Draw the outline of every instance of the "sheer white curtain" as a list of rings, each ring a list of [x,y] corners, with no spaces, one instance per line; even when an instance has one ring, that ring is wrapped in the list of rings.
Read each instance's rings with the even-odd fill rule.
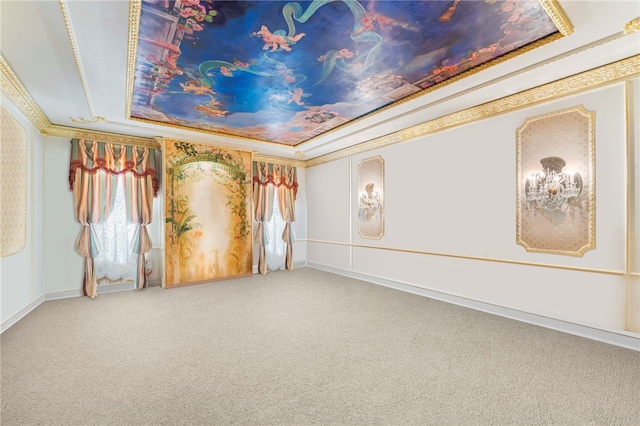
[[[264,222],[264,231],[267,236],[268,243],[265,246],[267,266],[269,270],[285,269],[286,249],[286,245],[282,237],[286,223],[283,219],[279,206],[278,191],[274,191],[274,195],[273,208],[271,218],[268,222]]]
[[[137,266],[137,255],[132,252],[135,242],[136,231],[139,225],[127,220],[124,185],[124,176],[120,174],[117,178],[116,193],[113,210],[109,216],[102,224],[92,225],[93,230],[98,241],[100,253],[94,258],[96,273],[96,279],[101,281],[104,277],[112,281],[132,281],[136,278]]]

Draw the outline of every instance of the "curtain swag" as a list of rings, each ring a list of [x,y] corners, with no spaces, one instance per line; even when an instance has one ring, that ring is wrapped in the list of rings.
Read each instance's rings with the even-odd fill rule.
[[[296,167],[253,161],[253,177],[254,187],[256,184],[264,186],[271,184],[277,187],[283,186],[294,191],[294,195],[296,195],[298,190],[297,173]]]
[[[81,225],[81,230],[76,243],[76,251],[85,259],[83,275],[83,294],[93,298],[97,296],[97,285],[94,258],[98,253],[97,239],[93,225],[101,224],[109,217],[115,201],[116,180],[121,174],[125,182],[127,220],[139,225],[134,238],[135,243],[133,252],[137,255],[137,272],[135,281],[138,288],[146,288],[148,283],[145,271],[145,253],[151,250],[152,244],[146,227],[152,220],[152,198],[157,196],[159,186],[157,162],[160,158],[159,153],[154,149],[79,139],[72,139],[69,178],[70,189],[74,195],[74,208],[76,219]]]
[[[282,238],[287,245],[285,265],[288,270],[293,270],[293,255],[292,250],[295,239],[291,222],[295,222],[295,201],[298,187],[296,167],[253,161],[253,197],[254,217],[258,224],[255,236],[255,242],[259,247],[258,270],[263,275],[267,273],[267,267],[265,246],[267,242],[264,230],[264,223],[269,221],[272,214],[274,189],[278,189],[279,206],[283,219],[286,223]]]
[[[76,177],[76,170],[81,169],[84,173],[94,174],[101,170],[111,175],[118,175],[130,173],[137,178],[151,177],[154,197],[156,197],[159,189],[158,166],[161,157],[160,152],[152,148],[116,144],[80,139],[71,139],[71,157],[69,173],[69,189],[73,191]]]

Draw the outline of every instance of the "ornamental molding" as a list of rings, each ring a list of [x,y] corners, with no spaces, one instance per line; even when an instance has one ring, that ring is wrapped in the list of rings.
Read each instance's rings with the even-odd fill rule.
[[[76,67],[83,89],[85,99],[91,118],[87,119],[80,117],[77,118],[69,117],[72,122],[84,124],[93,124],[99,122],[104,122],[105,118],[100,116],[96,116],[94,112],[83,68],[80,60],[79,55],[67,10],[64,0],[59,0],[59,4],[63,17],[69,41],[73,54]]]
[[[274,164],[289,166],[300,168],[306,168],[306,162],[301,160],[287,159],[277,157],[269,156],[258,154],[254,152],[253,155],[253,161],[264,162]]]
[[[563,36],[567,36],[573,33],[574,29],[573,26],[564,12],[561,8],[556,0],[539,0],[539,2],[550,18]]]
[[[631,34],[635,32],[640,31],[640,17],[638,17],[631,21],[626,24],[623,29],[624,34],[627,35]]]
[[[45,136],[56,137],[62,137],[95,140],[111,143],[146,147],[161,150],[162,146],[153,138],[147,138],[131,136],[105,132],[82,129],[56,125],[52,125],[41,133]]]
[[[131,107],[133,96],[134,77],[137,49],[137,42],[142,3],[142,0],[131,0],[129,3],[129,18],[127,60],[127,75],[126,92],[125,119],[131,119]]]

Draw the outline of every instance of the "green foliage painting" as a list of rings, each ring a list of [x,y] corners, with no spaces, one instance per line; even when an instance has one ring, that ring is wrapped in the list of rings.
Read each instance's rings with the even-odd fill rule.
[[[247,152],[179,141],[167,140],[165,147],[165,179],[166,184],[165,213],[165,272],[165,287],[201,282],[252,274],[252,250],[250,214],[250,180],[251,154]]]

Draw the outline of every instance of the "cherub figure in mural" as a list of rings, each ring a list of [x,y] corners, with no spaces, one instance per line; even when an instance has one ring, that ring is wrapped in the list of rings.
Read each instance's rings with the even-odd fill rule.
[[[188,93],[192,93],[196,95],[215,94],[214,90],[209,87],[203,85],[199,82],[195,80],[189,80],[185,83],[180,83],[180,85],[183,89],[183,91]]]
[[[450,20],[457,7],[460,0],[454,0],[452,5],[446,10],[444,14],[440,16],[439,21],[444,22],[446,22]]]
[[[228,111],[224,111],[220,110],[218,106],[221,103],[217,101],[212,101],[210,102],[205,102],[205,104],[198,105],[194,106],[195,110],[202,112],[212,117],[225,117]]]
[[[274,52],[280,48],[286,51],[292,51],[290,45],[296,44],[300,39],[306,35],[305,33],[301,33],[294,35],[286,35],[283,30],[278,30],[273,33],[264,25],[262,25],[260,31],[251,34],[255,36],[261,36],[265,44],[263,50],[271,49]]]
[[[235,71],[235,68],[231,68],[226,66],[221,66],[220,69],[220,71],[224,76],[229,77],[233,77],[233,75],[232,71]]]
[[[296,88],[292,93],[290,90],[289,94],[291,94],[291,98],[286,102],[289,104],[295,102],[296,104],[301,106],[305,104],[304,103],[301,98],[305,95],[302,88]]]

